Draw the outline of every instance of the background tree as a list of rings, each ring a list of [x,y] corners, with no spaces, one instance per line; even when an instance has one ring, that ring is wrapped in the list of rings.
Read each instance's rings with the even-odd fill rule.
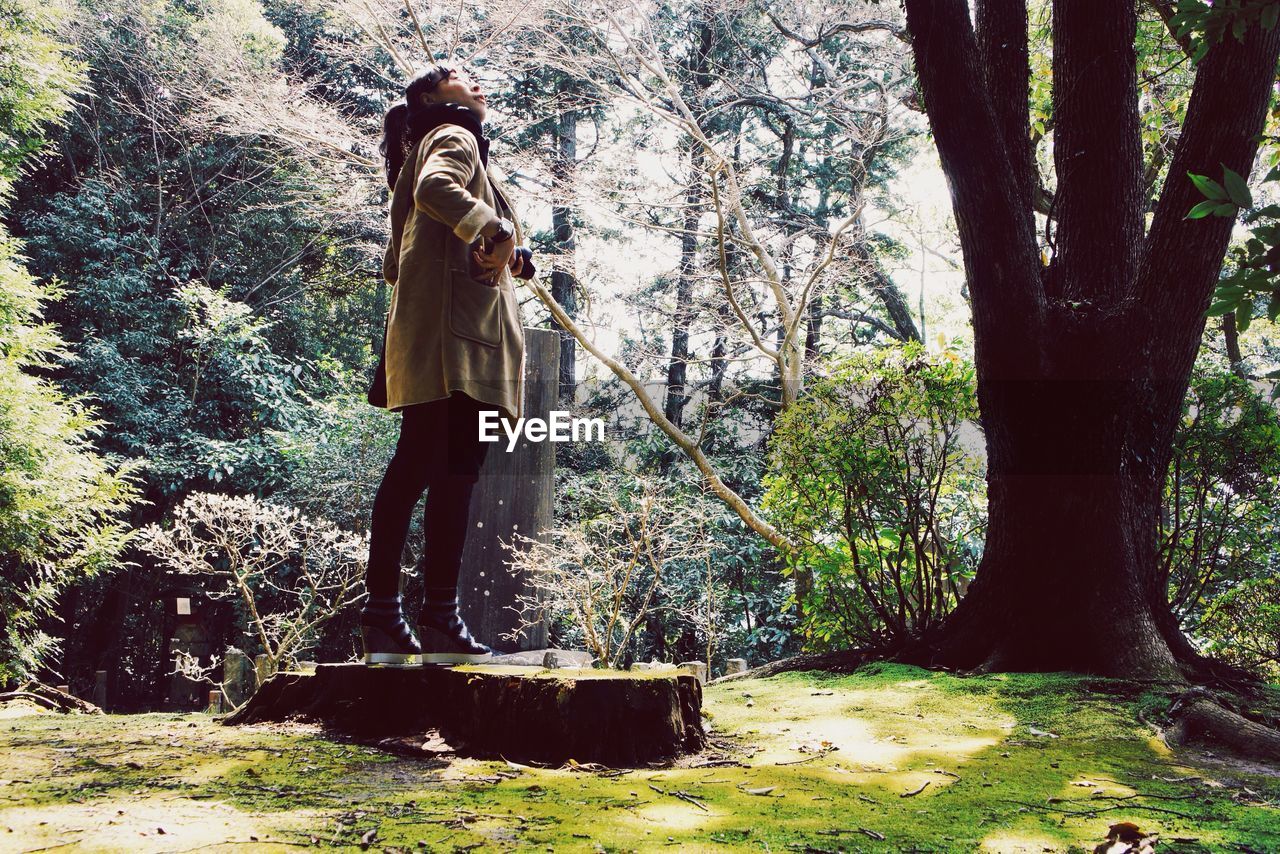
[[[138,531],[141,545],[179,575],[204,575],[217,579],[207,589],[214,598],[234,598],[247,617],[245,637],[239,640],[252,652],[268,655],[269,672],[296,663],[302,654],[316,645],[322,627],[364,595],[363,582],[368,546],[367,538],[346,533],[324,520],[315,520],[294,508],[259,500],[251,496],[227,496],[214,493],[192,493],[177,507],[165,526],[150,525]]]
[[[0,225],[0,686],[56,673],[66,626],[58,626],[57,603],[66,590],[87,578],[111,572],[131,535],[125,517],[137,498],[132,466],[98,449],[103,423],[82,397],[68,394],[49,378],[73,358],[67,343],[45,318],[65,292],[54,283],[41,283],[26,269],[22,244]],[[18,170],[45,148],[48,124],[64,121],[73,94],[83,85],[83,68],[70,59],[71,47],[57,36],[66,9],[41,3],[10,3],[0,24],[0,187],[0,199],[7,209]]]

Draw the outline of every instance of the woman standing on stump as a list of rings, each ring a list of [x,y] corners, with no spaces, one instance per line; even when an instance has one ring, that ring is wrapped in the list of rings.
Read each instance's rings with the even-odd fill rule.
[[[494,651],[474,639],[457,612],[457,586],[472,491],[490,443],[479,442],[479,412],[497,410],[503,418],[518,419],[522,411],[524,351],[522,327],[512,277],[532,278],[533,268],[511,205],[487,174],[489,143],[482,130],[487,104],[479,85],[457,70],[435,66],[415,76],[406,87],[405,100],[387,111],[381,147],[391,194],[390,237],[383,263],[384,278],[393,286],[382,362],[369,402],[403,413],[398,444],[374,501],[366,582],[368,597],[360,618],[365,663],[403,665],[484,661]],[[425,489],[427,494],[424,516],[424,598],[417,622],[416,639],[400,608],[400,560],[412,512]]]

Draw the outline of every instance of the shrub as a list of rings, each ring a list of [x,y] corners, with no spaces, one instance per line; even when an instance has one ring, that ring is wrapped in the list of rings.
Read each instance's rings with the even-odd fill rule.
[[[976,569],[985,522],[983,469],[980,458],[962,440],[977,415],[974,367],[951,351],[932,358],[917,343],[853,357],[810,385],[805,397],[780,415],[772,438],[765,507],[776,525],[802,546],[790,565],[809,567],[815,580],[809,601],[803,602],[803,631],[813,647],[827,648],[900,642],[933,626],[953,609]]]

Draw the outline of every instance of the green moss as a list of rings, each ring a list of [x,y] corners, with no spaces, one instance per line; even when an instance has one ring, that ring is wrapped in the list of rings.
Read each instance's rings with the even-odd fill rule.
[[[1161,851],[1280,850],[1280,812],[1262,803],[1280,801],[1280,777],[1200,768],[1178,762],[1135,718],[1137,709],[1156,710],[1162,695],[1137,692],[1123,684],[1065,674],[1010,674],[965,678],[898,665],[874,664],[849,675],[798,673],[705,686],[704,704],[718,750],[690,761],[734,753],[745,765],[640,769],[605,775],[586,770],[534,768],[500,761],[409,759],[326,739],[301,727],[222,727],[204,716],[23,717],[0,726],[5,802],[0,823],[30,832],[40,844],[56,844],[78,820],[87,829],[101,818],[89,808],[122,809],[121,823],[164,796],[160,808],[175,817],[167,831],[175,848],[223,841],[298,842],[358,850],[362,838],[376,846],[443,849],[480,845],[527,850],[581,851],[648,850],[670,844],[691,851],[824,849],[852,851],[1092,850],[1111,823],[1127,820],[1161,833]],[[42,783],[32,768],[54,768]],[[216,806],[226,824],[205,819]]]

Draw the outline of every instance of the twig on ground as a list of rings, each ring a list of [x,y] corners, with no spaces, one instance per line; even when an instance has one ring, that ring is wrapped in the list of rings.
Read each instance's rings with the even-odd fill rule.
[[[659,793],[679,798],[695,805],[704,811],[709,811],[707,807],[701,802],[687,793],[679,790],[664,790],[649,783],[649,788]]]

